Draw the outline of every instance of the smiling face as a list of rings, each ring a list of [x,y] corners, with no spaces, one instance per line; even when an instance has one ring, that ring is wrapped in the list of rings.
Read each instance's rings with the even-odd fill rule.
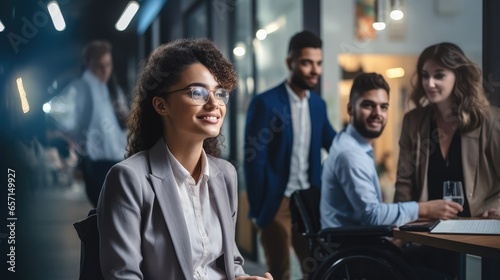
[[[320,75],[322,74],[322,51],[320,48],[316,48],[306,47],[308,48],[303,48],[297,56],[288,58],[287,62],[290,72],[290,83],[302,89],[312,89],[318,84]]]
[[[157,112],[161,115],[167,133],[167,137],[174,137],[178,141],[202,141],[208,138],[215,137],[219,134],[226,112],[226,106],[218,103],[214,96],[213,90],[221,87],[209,70],[202,63],[196,63],[187,67],[180,75],[180,79],[165,91],[171,91],[196,86],[203,87],[210,91],[210,96],[208,102],[204,105],[198,105],[193,102],[191,90],[188,89],[166,94],[165,98],[156,97],[152,100]]]
[[[433,60],[429,60],[424,63],[421,72],[421,82],[424,89],[427,97],[430,102],[435,104],[439,104],[445,102],[451,102],[452,94],[454,87],[456,79],[454,72],[449,69],[444,67],[437,63]]]
[[[386,124],[387,120],[389,104],[388,92],[384,89],[372,89],[361,94],[354,104],[348,104],[348,111],[351,118],[351,122],[358,132],[369,141],[380,136]]]

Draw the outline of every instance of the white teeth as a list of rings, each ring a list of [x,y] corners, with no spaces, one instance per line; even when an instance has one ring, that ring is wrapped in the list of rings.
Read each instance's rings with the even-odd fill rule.
[[[211,116],[207,116],[203,117],[203,119],[208,120],[214,121],[218,119],[217,117]]]

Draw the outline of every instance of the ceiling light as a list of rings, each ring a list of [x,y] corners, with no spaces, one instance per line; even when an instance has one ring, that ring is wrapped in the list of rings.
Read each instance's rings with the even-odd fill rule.
[[[374,22],[372,25],[375,30],[380,31],[385,29],[386,28],[386,24],[383,22]]]
[[[385,29],[386,28],[385,17],[385,1],[387,0],[376,0],[375,3],[375,14],[374,21],[372,25],[375,30],[380,31]]]
[[[51,111],[51,106],[50,102],[47,102],[43,104],[42,109],[45,113],[50,113]]]
[[[233,54],[238,57],[241,57],[245,55],[246,51],[244,43],[240,42],[238,43],[237,43],[235,48],[233,50]]]
[[[267,34],[266,30],[262,29],[259,29],[256,33],[256,38],[260,40],[264,40],[267,36]]]
[[[115,25],[115,27],[118,31],[122,31],[126,29],[135,15],[139,9],[139,4],[135,1],[130,1],[125,8],[123,12]]]
[[[391,19],[396,20],[400,20],[404,17],[404,13],[400,10],[394,10],[392,11],[391,11],[390,15]]]
[[[57,31],[62,31],[64,30],[66,26],[65,21],[58,4],[57,1],[52,1],[47,4],[47,7],[52,20],[54,26]]]
[[[276,31],[282,27],[286,25],[286,19],[282,16],[277,19],[269,24],[265,27],[264,28],[267,33],[268,34],[272,33]]]
[[[20,77],[16,79],[16,82],[18,90],[20,97],[23,113],[27,113],[30,110],[29,105],[26,94],[23,84],[22,78]]]
[[[405,74],[405,70],[403,68],[399,67],[395,68],[393,68],[387,69],[385,75],[386,73],[387,78],[399,78],[404,76]]]
[[[392,10],[390,13],[390,15],[391,19],[396,20],[401,20],[404,16],[404,14],[401,8],[402,5],[400,0],[393,0],[393,3]]]
[[[269,24],[263,28],[258,30],[256,33],[256,38],[260,40],[264,40],[267,36],[267,35],[272,33],[278,30],[282,27],[286,25],[286,19],[282,16]]]

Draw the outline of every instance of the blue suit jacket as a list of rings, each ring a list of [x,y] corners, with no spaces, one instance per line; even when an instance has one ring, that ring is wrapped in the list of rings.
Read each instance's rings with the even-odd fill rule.
[[[244,166],[247,192],[250,205],[249,217],[255,220],[257,225],[264,228],[273,220],[283,198],[289,177],[293,138],[293,131],[290,104],[285,85],[283,82],[276,87],[254,97],[250,104],[248,109],[245,133],[245,155]],[[311,136],[309,156],[309,167],[308,176],[311,187],[321,187],[321,147],[328,149],[336,133],[329,122],[327,116],[326,105],[319,95],[311,92],[309,102],[311,125]]]

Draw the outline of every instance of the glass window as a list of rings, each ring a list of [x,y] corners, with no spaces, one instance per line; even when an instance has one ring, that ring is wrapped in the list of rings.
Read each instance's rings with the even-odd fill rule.
[[[202,1],[194,6],[187,14],[185,19],[184,24],[185,33],[186,37],[209,37],[209,27],[208,12],[207,1]]]
[[[256,64],[256,89],[257,93],[264,91],[276,85],[284,80],[287,75],[287,68],[285,62],[287,54],[288,44],[291,37],[294,34],[302,30],[303,26],[302,15],[302,1],[298,0],[279,0],[275,1],[257,0],[256,22],[257,28],[253,45],[255,50]]]

